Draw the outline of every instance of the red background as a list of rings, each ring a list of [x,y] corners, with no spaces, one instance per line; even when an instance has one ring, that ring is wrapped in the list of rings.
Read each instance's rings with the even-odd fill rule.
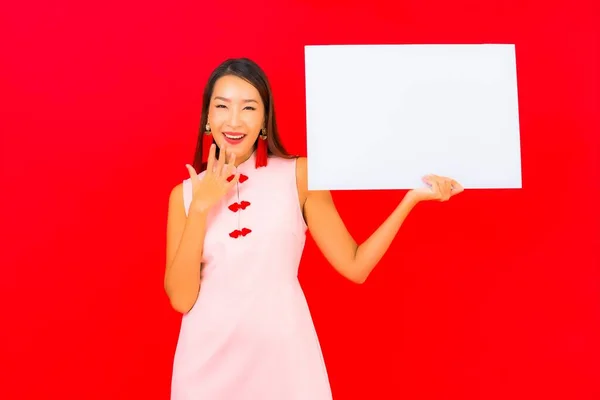
[[[284,140],[291,151],[305,154],[303,46],[307,44],[447,43],[515,43],[517,52],[523,159],[523,190],[469,191],[447,204],[420,204],[409,217],[388,254],[363,286],[351,284],[333,272],[310,239],[299,273],[320,336],[335,399],[600,399],[600,280],[598,132],[599,58],[598,13],[590,1],[328,1],[321,5],[315,0],[276,2],[76,2],[14,2],[0,11],[1,70],[2,276],[0,284],[3,323],[0,335],[1,399],[167,399],[169,394],[170,370],[180,321],[163,292],[166,209],[169,190],[187,176],[184,164],[191,161],[198,128],[201,91],[211,69],[227,57],[248,56],[261,63],[272,81]],[[339,210],[357,240],[364,240],[395,206],[404,193],[390,192],[334,193]],[[382,65],[381,74],[394,74]]]

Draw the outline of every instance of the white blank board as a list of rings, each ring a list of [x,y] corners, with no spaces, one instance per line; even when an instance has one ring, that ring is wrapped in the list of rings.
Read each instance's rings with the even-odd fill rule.
[[[430,173],[454,178],[466,188],[521,188],[521,159],[515,51],[514,45],[477,44],[473,45],[329,45],[305,47],[308,174],[309,190],[409,189],[423,186],[421,177]]]

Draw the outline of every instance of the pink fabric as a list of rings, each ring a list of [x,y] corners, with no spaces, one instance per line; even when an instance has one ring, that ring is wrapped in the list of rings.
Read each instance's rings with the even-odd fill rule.
[[[191,311],[183,316],[180,334],[174,360],[171,394],[171,400],[329,400],[332,396],[320,346],[303,292],[297,279],[297,271],[304,246],[306,229],[299,205],[296,183],[296,161],[270,157],[268,167],[255,169],[253,156],[238,168],[248,179],[238,185],[209,215],[207,233],[204,246],[204,275],[198,299]],[[184,202],[187,213],[191,200],[191,185],[189,179],[184,182]],[[231,238],[230,233],[245,228],[252,230],[248,235]],[[244,202],[245,208],[228,206]]]

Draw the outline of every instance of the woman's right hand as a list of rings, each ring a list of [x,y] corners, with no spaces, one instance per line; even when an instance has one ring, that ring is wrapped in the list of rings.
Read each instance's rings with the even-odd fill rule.
[[[192,166],[186,163],[186,167],[190,175],[192,187],[192,199],[189,210],[201,213],[207,213],[226,194],[236,185],[239,179],[239,172],[235,173],[234,177],[231,181],[227,181],[235,169],[235,154],[231,154],[227,163],[225,162],[227,157],[227,150],[224,146],[220,151],[220,157],[216,161],[216,145],[213,143],[210,147],[207,166],[204,176],[200,179]]]

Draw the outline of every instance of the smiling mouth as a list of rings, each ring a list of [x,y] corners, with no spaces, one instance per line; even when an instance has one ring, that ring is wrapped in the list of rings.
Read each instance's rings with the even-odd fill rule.
[[[226,141],[232,144],[234,144],[240,142],[246,135],[241,133],[235,132],[223,132],[223,136],[225,137]]]
[[[232,133],[228,132],[224,132],[223,135],[229,139],[232,139],[237,140],[242,139],[245,135],[246,134]]]

